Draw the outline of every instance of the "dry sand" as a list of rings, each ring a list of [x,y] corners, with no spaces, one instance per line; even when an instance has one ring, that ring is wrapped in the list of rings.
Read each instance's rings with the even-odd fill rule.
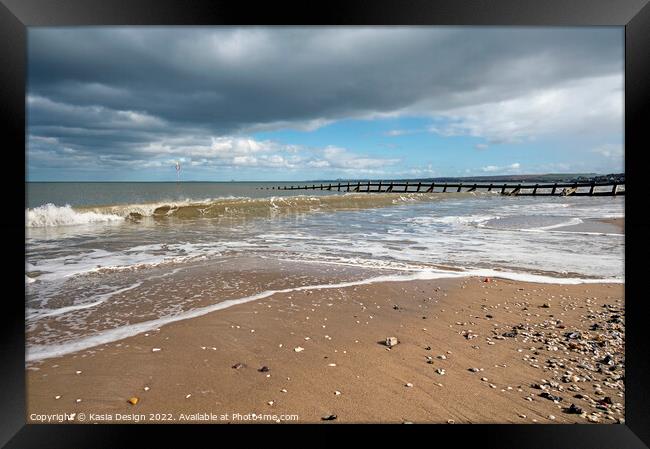
[[[336,414],[335,423],[452,423],[551,423],[622,422],[624,398],[624,305],[622,284],[547,285],[492,279],[467,278],[462,280],[443,280],[381,283],[347,288],[286,293],[164,326],[160,329],[63,357],[48,359],[27,368],[28,396],[28,422],[37,422],[35,414],[75,413],[75,422],[119,422],[139,416],[140,422],[184,422],[182,413],[192,422],[276,422],[245,420],[253,414],[298,415],[298,422],[324,422],[321,418]],[[391,349],[382,343],[389,335],[399,338],[399,344]],[[571,403],[582,409],[568,414]],[[131,397],[139,398],[135,406],[126,402]]]

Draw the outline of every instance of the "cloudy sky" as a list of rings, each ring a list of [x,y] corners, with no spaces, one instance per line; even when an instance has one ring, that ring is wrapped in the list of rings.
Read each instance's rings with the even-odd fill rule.
[[[623,171],[623,28],[379,27],[374,28],[326,27],[301,28],[215,27],[90,27],[86,28],[30,28],[28,37],[27,150],[29,180],[84,180],[143,181],[176,179],[175,163],[180,160],[182,180],[286,180],[454,176],[516,173],[607,172]]]

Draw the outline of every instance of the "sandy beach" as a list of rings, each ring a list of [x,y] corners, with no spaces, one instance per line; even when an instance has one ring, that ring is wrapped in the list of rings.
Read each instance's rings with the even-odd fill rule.
[[[198,422],[471,423],[615,423],[624,420],[624,346],[625,342],[623,284],[552,285],[473,277],[425,281],[389,282],[333,289],[311,290],[279,294],[184,321],[176,322],[120,341],[31,364],[27,367],[28,403],[27,422],[42,422],[47,414],[74,413],[74,422]],[[400,342],[391,348],[385,346],[386,337],[396,337]]]

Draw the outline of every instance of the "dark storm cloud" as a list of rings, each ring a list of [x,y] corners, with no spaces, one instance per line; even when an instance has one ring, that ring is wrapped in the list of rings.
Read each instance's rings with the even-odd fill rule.
[[[623,51],[621,30],[609,28],[569,29],[383,27],[379,28],[164,28],[88,28],[60,29],[32,28],[29,32],[28,111],[31,159],[36,163],[67,148],[69,154],[77,154],[80,163],[118,163],[141,159],[147,147],[173,141],[179,150],[191,153],[213,145],[212,137],[241,135],[258,130],[282,127],[311,128],[339,119],[405,114],[429,114],[524,97],[530,92],[577,80],[622,73]],[[35,138],[53,138],[37,144]]]

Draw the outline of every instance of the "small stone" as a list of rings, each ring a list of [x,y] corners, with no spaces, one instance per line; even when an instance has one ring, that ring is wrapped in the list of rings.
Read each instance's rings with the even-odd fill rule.
[[[77,400],[74,402],[79,403],[83,400],[79,399],[75,399]]]
[[[150,387],[146,386],[144,387],[144,391],[149,391],[150,389]]]
[[[440,375],[445,375],[445,370],[440,368],[438,368],[437,370],[436,368],[436,373]]]
[[[410,383],[406,383],[405,386],[410,388],[413,387],[413,384],[409,382]]]
[[[152,348],[152,352],[156,352],[161,351],[161,348]]]
[[[242,363],[239,362],[235,364],[231,367],[234,369],[240,369],[244,367],[245,365]]]
[[[583,413],[583,409],[580,407],[572,403],[569,407],[565,409],[565,412],[571,414],[581,414]]]
[[[551,414],[550,416],[549,414],[547,418],[551,420],[555,420],[556,418],[555,416]]]
[[[188,399],[193,395],[189,394],[188,394],[184,397],[187,399]]]
[[[267,404],[271,406],[272,406],[274,405],[274,401],[268,401]]]
[[[56,396],[55,397],[56,401],[57,400],[61,398],[61,397],[62,396],[58,395]]]
[[[321,420],[328,421],[335,420],[337,419],[337,415],[333,414],[329,414],[331,415],[328,415],[321,417]]]
[[[456,422],[452,419],[450,419],[446,421],[448,422],[446,423],[450,424],[454,424]]]
[[[77,375],[82,373],[82,371],[78,370],[74,373],[76,374],[77,374]]]
[[[328,366],[331,367],[335,367],[338,366],[334,363],[329,363]]]
[[[482,376],[481,381],[487,382],[488,380],[488,378],[484,377],[483,378]]]
[[[542,392],[544,393],[539,394],[539,396],[551,400],[555,402],[558,402],[562,400],[562,398],[558,396],[555,396],[550,393],[546,392]]]
[[[294,348],[295,353],[296,352],[300,352],[304,351],[304,348],[297,346],[299,347]]]
[[[270,369],[266,366],[263,366],[257,370],[260,372],[268,372],[269,370]]]
[[[468,371],[473,372],[479,372],[479,369],[477,368],[469,368]]]
[[[139,399],[138,397],[130,397],[127,402],[133,405],[136,405],[138,403]]]
[[[391,347],[392,347],[398,344],[399,342],[397,338],[395,337],[387,337],[385,343],[386,346]]]
[[[283,393],[287,393],[287,390],[283,388],[284,389],[279,390]]]
[[[341,395],[341,392],[337,390],[337,391],[334,392],[334,394],[338,396],[339,395]]]

